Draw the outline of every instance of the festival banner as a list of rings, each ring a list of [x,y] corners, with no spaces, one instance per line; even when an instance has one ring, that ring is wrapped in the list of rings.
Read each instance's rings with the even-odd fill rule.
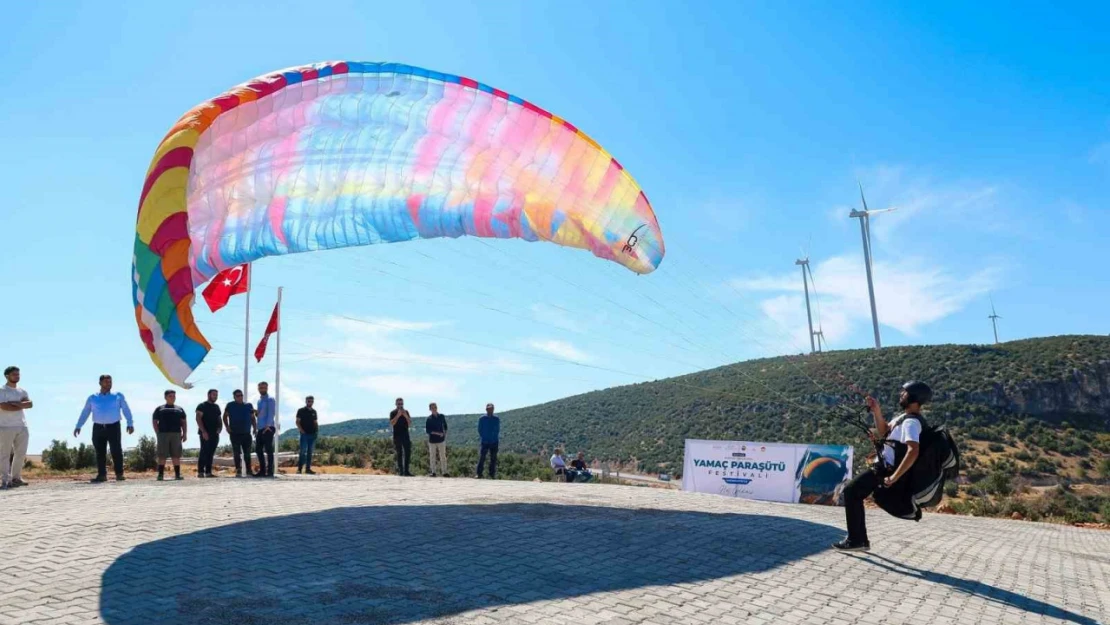
[[[852,475],[853,447],[847,446],[697,440],[689,439],[685,443],[683,490],[778,502],[838,505],[843,487]]]

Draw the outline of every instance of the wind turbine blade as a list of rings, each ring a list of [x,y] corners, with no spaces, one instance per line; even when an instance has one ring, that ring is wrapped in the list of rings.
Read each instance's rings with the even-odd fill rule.
[[[861,181],[857,180],[859,186],[862,204],[864,212],[868,211],[867,205],[865,199]]]

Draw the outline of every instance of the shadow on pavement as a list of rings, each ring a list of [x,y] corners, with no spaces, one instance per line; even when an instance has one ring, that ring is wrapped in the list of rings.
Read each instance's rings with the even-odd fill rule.
[[[885,570],[931,582],[948,586],[958,591],[996,603],[1017,608],[1027,612],[1050,617],[1082,625],[1099,625],[1098,621],[1016,593],[978,582],[931,571],[915,568],[875,554],[869,554],[859,558]]]
[[[579,596],[591,593],[697,581],[768,570],[824,550],[841,532],[835,528],[801,520],[753,515],[538,504],[395,506],[350,507],[243,522],[142,544],[117,559],[102,576],[101,617],[111,625],[138,623],[278,623],[292,625],[315,623],[398,624],[462,613],[468,610]]]

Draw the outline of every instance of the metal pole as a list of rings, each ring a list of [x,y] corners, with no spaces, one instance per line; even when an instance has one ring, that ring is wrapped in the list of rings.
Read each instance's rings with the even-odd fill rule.
[[[250,297],[253,280],[253,272],[251,264],[247,264],[248,276],[247,274],[248,285],[246,293],[245,318],[244,349],[243,383],[242,390],[244,397],[248,397],[249,381],[248,373],[249,369],[250,343]]]
[[[852,211],[849,217],[858,217],[860,220],[861,234],[864,250],[866,274],[867,279],[875,342],[876,349],[881,348],[881,342],[873,284],[872,269],[872,262],[868,237],[867,212],[862,212]]]
[[[277,309],[278,325],[276,341],[275,400],[275,443],[278,447],[275,451],[275,465],[280,453],[280,434],[281,430],[280,411],[280,362],[281,350],[280,346],[282,333],[281,324],[281,313],[280,309],[282,300],[283,287],[278,287],[277,302]]]
[[[808,279],[806,274],[806,270],[809,260],[807,259],[796,260],[796,265],[800,265],[802,268],[806,307],[809,332],[809,338],[811,345],[811,354],[815,352],[816,350],[814,342],[814,334],[812,322],[812,318],[808,288]]]
[[[993,326],[995,345],[999,344],[999,341],[997,332],[996,317],[992,317],[992,326]]]

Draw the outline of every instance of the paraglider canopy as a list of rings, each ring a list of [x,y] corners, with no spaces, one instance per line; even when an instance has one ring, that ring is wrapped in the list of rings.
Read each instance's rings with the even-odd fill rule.
[[[225,268],[269,256],[425,238],[471,236],[545,241],[585,250],[642,274],[655,270],[664,256],[663,237],[649,201],[627,171],[593,140],[566,121],[522,99],[470,79],[393,63],[328,62],[281,71],[250,81],[192,109],[174,125],[155,152],[139,201],[132,280],[136,320],[147,352],[170,381],[182,386],[211,349],[192,316],[194,289]]]

